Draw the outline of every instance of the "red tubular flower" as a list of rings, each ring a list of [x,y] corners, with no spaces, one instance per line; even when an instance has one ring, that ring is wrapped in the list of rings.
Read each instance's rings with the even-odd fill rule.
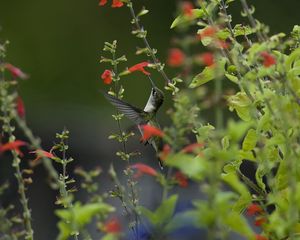
[[[114,8],[118,8],[123,6],[124,5],[122,1],[118,0],[113,0],[112,7]]]
[[[190,2],[186,2],[188,1],[182,3],[182,11],[184,15],[189,17],[193,16],[193,11],[192,11],[194,7],[192,3]]]
[[[168,55],[167,64],[172,67],[177,67],[181,66],[184,62],[186,57],[185,56],[185,55],[180,49],[176,48],[172,48],[171,50],[170,48]]]
[[[255,238],[257,240],[268,240],[268,238],[264,236],[257,234],[256,233]]]
[[[116,234],[121,232],[121,225],[118,219],[116,218],[114,218],[105,223],[104,228],[103,226],[103,231],[107,233],[111,233]]]
[[[191,144],[185,147],[180,151],[184,153],[189,153],[194,151],[194,150],[198,148],[201,148],[205,145],[202,143],[195,143]]]
[[[24,103],[21,97],[19,96],[18,95],[17,101],[16,105],[17,104],[16,108],[18,109],[16,109],[19,117],[22,118],[26,117],[25,116],[25,108]]]
[[[107,85],[111,84],[112,80],[112,72],[110,70],[106,70],[102,73],[101,77],[105,85],[106,83]]]
[[[100,6],[104,6],[107,2],[107,0],[100,0],[99,5]]]
[[[267,222],[267,219],[264,217],[257,217],[255,220],[254,225],[259,227],[260,226],[261,226]]]
[[[155,136],[162,137],[164,134],[161,130],[155,127],[148,124],[144,125],[142,125],[140,126],[143,131],[143,135],[141,139],[142,141],[146,141],[152,137]]]
[[[188,186],[188,179],[182,172],[178,171],[175,174],[175,179],[180,187],[185,188]]]
[[[265,51],[266,52],[261,52],[261,54],[260,54],[263,59],[263,64],[265,67],[269,67],[275,64],[276,64],[276,58],[267,52]]]
[[[252,216],[256,214],[259,214],[263,212],[263,209],[257,204],[251,203],[253,204],[250,204],[247,208],[246,212],[248,216]]]
[[[49,158],[51,159],[55,157],[51,152],[48,152],[41,149],[37,149],[36,151],[32,151],[29,153],[33,153],[36,154],[36,158],[33,160],[34,162],[39,160],[39,159],[44,157]]]
[[[210,52],[205,52],[207,53],[204,53],[200,55],[199,54],[199,59],[204,65],[209,66],[210,66],[214,65],[215,61],[214,59],[214,55]]]
[[[16,141],[5,143],[7,144],[1,145],[0,146],[0,153],[2,153],[8,151],[16,151],[18,155],[23,156],[23,154],[20,149],[20,147],[28,145],[27,144],[27,143],[23,141],[19,140],[16,140]]]
[[[131,165],[132,170],[133,169],[137,169],[137,173],[134,176],[134,178],[138,178],[142,176],[144,174],[146,174],[152,176],[157,176],[158,174],[156,170],[151,167],[141,163],[136,163],[138,164]]]
[[[207,37],[214,37],[217,31],[215,27],[209,26],[205,28],[201,31],[200,36],[201,39]]]
[[[129,68],[128,71],[131,73],[136,71],[140,71],[144,73],[146,75],[150,75],[150,73],[145,70],[144,67],[145,67],[149,66],[149,62],[143,62],[139,63]]]
[[[11,73],[14,78],[27,79],[28,77],[28,75],[23,72],[23,71],[9,63],[7,63],[6,65],[5,63],[5,68]]]

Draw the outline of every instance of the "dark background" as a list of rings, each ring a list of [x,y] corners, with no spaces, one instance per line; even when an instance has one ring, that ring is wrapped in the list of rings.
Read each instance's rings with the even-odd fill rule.
[[[23,98],[26,105],[26,118],[29,125],[37,135],[43,139],[43,146],[47,151],[51,145],[56,133],[66,127],[71,131],[70,148],[70,154],[75,160],[73,166],[81,165],[87,168],[100,164],[105,170],[114,157],[113,153],[119,146],[108,141],[107,136],[116,129],[116,125],[110,115],[115,111],[104,99],[100,93],[100,89],[106,88],[101,81],[100,76],[106,66],[99,63],[104,41],[118,40],[118,50],[121,55],[125,53],[129,61],[123,68],[145,60],[143,56],[134,56],[136,46],[143,46],[141,42],[130,34],[131,28],[128,8],[110,9],[110,0],[108,5],[100,8],[97,0],[53,0],[49,1],[41,0],[0,0],[0,24],[2,28],[0,35],[1,40],[9,40],[11,44],[8,48],[7,61],[21,68],[30,75],[30,79],[20,83],[19,92]],[[161,60],[165,60],[171,37],[176,33],[168,29],[173,19],[177,1],[165,0],[138,1],[138,10],[143,3],[150,10],[150,14],[143,18],[143,24],[148,31],[148,36],[151,46],[158,49],[158,55]],[[47,221],[53,217],[52,209],[56,194],[50,191],[45,183],[43,169],[38,168],[34,179],[34,183],[29,191],[30,197],[30,205],[33,209],[33,218],[36,235],[36,239],[50,240],[56,237],[55,222]],[[256,7],[256,17],[271,27],[271,33],[290,31],[294,24],[300,24],[300,0],[257,0],[248,2]],[[125,98],[138,106],[142,106],[148,98],[148,93],[144,90],[149,88],[149,82],[140,72],[124,79],[126,91]],[[240,4],[237,0],[228,10],[236,17],[235,21],[247,22],[239,16],[240,10]],[[157,199],[154,195],[149,196],[151,189],[143,194],[141,200],[150,205]],[[0,163],[2,178],[6,178],[9,168],[5,167],[9,162],[9,158]],[[148,161],[153,160],[153,154],[149,148],[145,150],[137,142],[132,142],[132,149],[139,148],[150,153]],[[163,80],[160,75],[152,73],[158,85],[163,86]],[[103,190],[109,190],[108,184],[103,181]],[[166,67],[166,71],[170,77],[174,72]],[[164,118],[164,111],[161,111],[161,118]],[[126,128],[131,124],[127,122]]]

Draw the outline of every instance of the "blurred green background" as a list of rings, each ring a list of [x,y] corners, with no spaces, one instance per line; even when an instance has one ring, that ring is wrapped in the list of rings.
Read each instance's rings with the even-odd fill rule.
[[[126,7],[115,9],[110,8],[110,3],[104,7],[98,7],[98,0],[54,0],[50,1],[40,0],[0,0],[0,24],[2,28],[0,35],[0,40],[10,40],[7,56],[7,61],[21,68],[30,75],[30,79],[20,83],[19,92],[23,98],[26,106],[27,121],[37,135],[42,137],[45,149],[49,148],[56,133],[66,127],[70,130],[71,134],[70,144],[72,156],[76,159],[76,163],[85,166],[94,165],[95,162],[102,165],[107,165],[112,157],[112,153],[117,147],[107,141],[107,137],[116,127],[110,116],[115,110],[104,100],[100,93],[100,89],[106,88],[101,81],[100,76],[106,66],[99,63],[104,41],[118,40],[118,50],[121,55],[125,53],[129,61],[123,68],[147,60],[142,56],[134,56],[136,46],[143,46],[141,41],[130,34],[131,28],[129,11]],[[159,57],[163,62],[166,57],[170,41],[175,32],[168,29],[173,19],[177,1],[167,0],[136,0],[138,10],[143,4],[150,10],[150,14],[144,17],[142,23],[148,31],[148,37],[152,47],[157,48]],[[256,8],[255,16],[271,27],[271,32],[289,32],[294,24],[300,24],[300,0],[295,0],[249,0]],[[45,196],[49,197],[48,201],[40,200],[39,196],[31,198],[31,206],[39,205],[42,211],[34,212],[34,225],[39,225],[39,229],[36,233],[37,239],[54,239],[56,232],[46,224],[45,216],[53,217],[52,211],[45,211],[51,208],[56,194],[45,191]],[[146,77],[139,72],[123,79],[126,90],[125,99],[141,107],[145,103],[148,97],[150,87]],[[231,6],[229,10],[235,17],[236,22],[246,23],[246,19],[239,17],[240,5],[238,1]],[[44,182],[34,178],[35,182],[31,190],[34,194],[41,189]],[[158,85],[163,86],[163,80],[160,75],[152,73]],[[176,73],[166,67],[167,75],[172,76]]]

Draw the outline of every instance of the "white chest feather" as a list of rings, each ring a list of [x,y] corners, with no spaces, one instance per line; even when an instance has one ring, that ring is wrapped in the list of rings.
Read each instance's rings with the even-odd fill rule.
[[[155,109],[154,103],[154,99],[150,96],[144,109],[144,111],[149,113],[154,111]]]

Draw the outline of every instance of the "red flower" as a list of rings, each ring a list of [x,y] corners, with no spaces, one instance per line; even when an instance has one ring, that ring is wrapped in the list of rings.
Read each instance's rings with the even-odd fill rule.
[[[24,103],[21,97],[19,96],[18,96],[17,100],[17,104],[16,108],[17,106],[17,111],[18,115],[20,118],[24,118],[25,116],[25,108]]]
[[[111,84],[112,80],[112,72],[109,70],[105,70],[101,76],[101,77],[103,80],[104,84],[109,84],[107,85]]]
[[[11,73],[13,77],[23,79],[27,79],[28,77],[28,75],[26,74],[18,68],[9,63],[7,63],[6,65],[5,63],[5,68]]]
[[[125,4],[120,0],[113,0],[111,7],[114,8],[118,8],[123,6]],[[104,6],[107,2],[107,0],[100,0],[99,5],[100,6]]]
[[[205,145],[202,143],[195,143],[191,144],[185,147],[181,150],[183,153],[187,153],[192,152],[196,149],[199,148],[201,148]]]
[[[263,64],[265,67],[269,67],[275,64],[276,64],[276,58],[267,52],[265,51],[266,52],[261,52],[261,54],[260,54],[263,59]]]
[[[112,219],[105,223],[105,225],[103,227],[103,231],[107,233],[112,233],[116,234],[121,232],[121,225],[118,219],[117,218],[113,218],[115,219]]]
[[[151,167],[141,163],[136,163],[138,164],[131,165],[132,170],[133,169],[137,169],[137,173],[134,176],[134,178],[138,178],[142,176],[144,174],[146,174],[152,176],[157,176],[158,174],[156,170]]]
[[[143,62],[139,63],[129,68],[128,71],[131,73],[136,71],[140,71],[144,73],[146,75],[150,75],[150,73],[145,70],[144,67],[145,67],[149,66],[149,62]]]
[[[143,135],[141,139],[142,141],[146,141],[152,137],[155,136],[162,137],[164,134],[161,130],[155,127],[148,124],[144,125],[142,125],[140,126],[143,131]]]
[[[18,155],[23,156],[23,154],[20,149],[20,147],[28,145],[27,144],[27,143],[23,141],[19,140],[16,140],[16,141],[5,143],[7,144],[1,145],[0,146],[0,153],[2,153],[6,151],[16,151]]]
[[[185,59],[185,55],[180,49],[176,48],[172,48],[171,50],[170,48],[168,55],[167,64],[172,67],[178,67],[182,65],[184,63]]]
[[[36,154],[36,158],[32,161],[38,161],[39,159],[44,157],[49,158],[51,159],[55,157],[51,152],[48,152],[41,149],[37,149],[36,151],[32,151],[29,153],[33,153]]]
[[[122,1],[118,0],[113,0],[112,7],[114,8],[118,8],[123,6],[124,5]]]
[[[255,238],[257,240],[268,240],[268,238],[264,236],[257,234],[256,233]]]
[[[217,48],[224,49],[228,49],[230,45],[225,41],[223,40],[216,40],[215,45]]]
[[[175,174],[175,178],[179,186],[185,188],[188,186],[188,179],[184,174],[179,171],[178,170]]]
[[[214,37],[214,35],[215,35],[217,31],[215,27],[209,26],[205,28],[201,31],[200,36],[201,39],[207,37]]]
[[[162,153],[161,151],[159,155],[159,156],[162,161],[165,160],[170,153],[171,151],[171,147],[167,144],[166,143],[163,147]]]
[[[99,5],[100,6],[104,6],[107,2],[107,0],[100,0]]]
[[[214,65],[215,61],[214,59],[214,55],[212,53],[208,52],[204,53],[200,55],[199,54],[199,59],[203,64],[207,66],[210,66]]]
[[[183,2],[182,5],[182,10],[184,14],[184,15],[189,17],[193,16],[193,11],[192,11],[194,7],[192,3],[190,2]]]
[[[257,204],[251,203],[253,204],[251,204],[248,206],[246,211],[248,216],[252,216],[256,214],[262,213],[263,211],[263,209]]]
[[[267,219],[264,217],[257,217],[255,220],[254,225],[259,227],[260,226],[261,226],[267,222]]]

